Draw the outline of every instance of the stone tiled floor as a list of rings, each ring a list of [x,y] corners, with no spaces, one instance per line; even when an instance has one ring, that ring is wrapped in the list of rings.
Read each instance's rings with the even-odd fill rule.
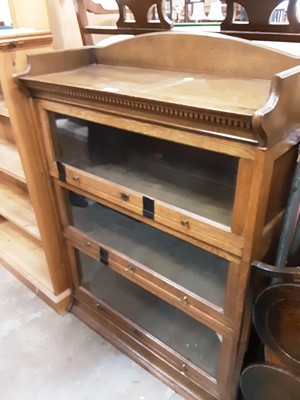
[[[61,316],[57,314],[3,268],[0,266],[0,396],[1,400],[152,400],[181,400],[183,399],[96,334],[71,314]]]

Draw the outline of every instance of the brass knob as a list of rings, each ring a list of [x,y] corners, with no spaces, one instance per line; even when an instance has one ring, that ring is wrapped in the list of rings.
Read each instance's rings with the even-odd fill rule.
[[[132,272],[132,274],[135,270],[135,266],[131,264],[129,264],[125,269],[126,272]]]
[[[183,300],[186,304],[188,300],[188,296],[185,295],[183,298]]]
[[[181,225],[185,227],[189,227],[189,221],[187,220],[181,220]]]
[[[98,308],[100,308],[100,303],[97,303],[96,306]]]
[[[187,372],[186,365],[187,364],[182,364],[181,369],[181,371],[180,371],[182,375],[186,375],[186,370]]]
[[[79,176],[77,175],[73,176],[72,178],[74,181],[78,181],[79,180]]]
[[[89,242],[86,242],[86,246],[89,247],[91,246],[91,242],[87,241]]]

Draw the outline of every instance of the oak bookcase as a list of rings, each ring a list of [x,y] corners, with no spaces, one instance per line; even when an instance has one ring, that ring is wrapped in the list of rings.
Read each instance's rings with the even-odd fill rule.
[[[72,312],[127,354],[188,399],[234,399],[244,353],[247,346],[251,306],[248,300],[251,260],[271,258],[286,202],[289,184],[297,156],[299,137],[300,67],[298,58],[238,39],[217,35],[197,35],[173,32],[142,35],[112,44],[33,56],[29,58],[30,68],[20,79],[20,85],[31,97],[39,129],[37,133],[47,157],[48,170],[56,200],[74,287]]]

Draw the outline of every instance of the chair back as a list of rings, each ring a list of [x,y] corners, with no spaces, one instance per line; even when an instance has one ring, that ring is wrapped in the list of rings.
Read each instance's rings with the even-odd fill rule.
[[[298,0],[291,0],[287,1],[277,0],[237,0],[226,0],[227,7],[226,16],[221,25],[221,33],[252,40],[300,42],[300,23],[298,19],[298,8],[297,4]],[[235,12],[237,3],[243,7],[243,14],[247,17],[243,23],[239,21],[235,21]]]
[[[88,29],[90,24],[89,21],[89,14],[100,15],[109,15],[113,16],[114,15],[119,14],[119,9],[117,3],[113,0],[105,0],[101,3],[96,3],[92,0],[76,0],[76,10],[77,18],[82,39],[83,45],[92,45],[94,44],[93,40],[92,35]]]
[[[136,35],[153,32],[170,30],[174,26],[166,15],[164,8],[164,0],[101,0],[101,3],[96,3],[92,0],[77,0],[77,13],[78,21],[81,32],[84,45],[94,45],[91,34],[122,35]],[[100,15],[107,14],[118,14],[118,18],[116,22],[116,26],[89,26],[89,22],[88,13]]]

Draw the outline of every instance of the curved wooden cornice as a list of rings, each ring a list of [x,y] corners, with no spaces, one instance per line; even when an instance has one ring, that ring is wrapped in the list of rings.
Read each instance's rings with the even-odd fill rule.
[[[134,114],[136,119],[142,119],[154,123],[153,117],[155,114],[155,124],[172,126],[190,131],[199,132],[232,140],[236,140],[255,145],[259,144],[253,130],[250,116],[238,116],[232,113],[221,112],[174,104],[148,100],[144,99],[111,93],[106,93],[99,91],[80,88],[73,88],[66,86],[49,84],[41,82],[27,81],[26,87],[34,97],[46,99],[63,101],[75,105],[79,103],[87,108],[100,109],[104,106],[108,106],[111,111],[117,114],[125,111]],[[146,112],[148,117],[144,116]]]
[[[260,141],[259,145],[262,147],[271,147],[283,139],[289,140],[295,144],[300,141],[300,115],[299,111],[300,97],[300,65],[277,74],[272,81],[269,98],[266,104],[260,109],[255,112],[253,118],[253,125],[255,130],[259,133]]]

